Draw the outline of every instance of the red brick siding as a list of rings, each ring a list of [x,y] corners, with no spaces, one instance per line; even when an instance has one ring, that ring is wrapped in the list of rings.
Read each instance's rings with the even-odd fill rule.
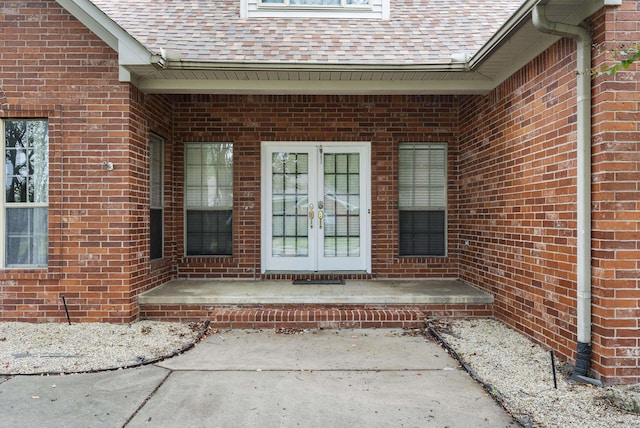
[[[131,296],[132,274],[137,268],[132,262],[138,254],[132,255],[129,242],[135,230],[133,225],[140,218],[131,206],[131,169],[136,164],[132,158],[130,142],[130,85],[118,81],[118,55],[53,1],[8,2],[3,5],[0,32],[0,66],[2,101],[0,117],[48,118],[50,127],[49,265],[47,269],[30,270],[8,269],[0,272],[0,320],[61,321],[66,320],[61,298],[64,294],[73,321],[130,321],[135,314]],[[104,160],[113,162],[115,169],[108,173],[101,164]]]
[[[460,277],[494,293],[496,316],[569,359],[575,357],[576,329],[576,284],[575,269],[576,221],[575,68],[575,42],[562,40],[507,80],[486,97],[469,97],[461,101],[461,118],[458,207],[461,231]],[[639,285],[640,197],[640,95],[638,65],[615,76],[595,79],[593,85],[593,298],[593,374],[608,383],[640,381],[640,349],[639,345],[640,289]],[[602,51],[619,47],[623,42],[638,41],[640,36],[638,2],[625,2],[622,7],[609,9],[594,18],[596,44],[605,44],[595,52],[594,67],[598,68],[606,56]]]
[[[456,211],[452,208],[449,214],[449,258],[398,258],[397,150],[399,142],[445,142],[450,144],[449,161],[451,171],[455,170],[455,143],[457,139],[457,102],[455,97],[425,96],[261,96],[176,96],[175,103],[174,154],[175,188],[183,189],[184,166],[182,162],[185,142],[234,142],[234,226],[234,257],[185,257],[178,262],[179,277],[203,277],[246,278],[260,275],[260,142],[265,141],[370,141],[372,146],[372,273],[377,278],[457,277],[457,242]],[[182,232],[182,196],[177,191],[172,210],[179,215],[175,220],[176,229]],[[176,233],[177,254],[184,254],[183,235]],[[450,189],[450,200],[454,199],[455,189]]]
[[[183,211],[173,212],[171,202],[174,198],[175,185],[172,173],[173,154],[172,147],[172,115],[173,103],[169,97],[160,95],[146,95],[132,87],[131,92],[131,122],[130,129],[132,138],[130,147],[131,171],[130,179],[132,209],[135,213],[129,244],[131,257],[131,293],[132,317],[137,318],[139,314],[137,303],[137,297],[140,293],[175,278],[175,247],[172,245],[178,232],[174,225],[176,215],[181,215]],[[164,213],[164,250],[162,259],[150,262],[150,225],[149,221],[150,205],[150,185],[149,176],[150,162],[149,153],[151,132],[164,139],[164,156],[165,174],[163,179],[165,208]]]
[[[571,360],[575,351],[575,250],[576,241],[575,42],[563,39],[486,96],[245,96],[226,95],[172,96],[146,95],[118,80],[117,54],[52,1],[5,3],[0,28],[0,118],[48,118],[50,126],[49,268],[0,270],[0,320],[65,321],[61,298],[65,295],[73,321],[127,322],[140,315],[136,295],[173,277],[247,278],[260,275],[260,141],[370,141],[372,145],[372,276],[379,278],[460,277],[489,291],[496,297],[496,316]],[[599,77],[593,81],[593,369],[604,382],[640,382],[640,176],[640,72],[636,65],[613,76]],[[444,141],[449,145],[449,258],[400,258],[397,254],[397,152],[398,142]],[[234,257],[184,258],[183,213],[184,142],[224,141],[235,144]],[[149,132],[165,137],[165,259],[149,262]],[[605,49],[640,40],[640,13],[638,2],[624,2],[621,7],[606,9],[593,18],[596,68],[608,59]],[[165,316],[181,318],[193,315],[187,307]],[[100,163],[105,160],[113,162],[116,169],[107,173]]]
[[[640,66],[635,65],[612,76],[597,77],[593,83],[593,248],[593,333],[594,367],[609,382],[640,382],[640,91]],[[613,64],[611,56],[605,51],[639,43],[640,37],[640,2],[623,2],[622,6],[608,9],[594,18],[595,37],[594,64],[597,70],[603,64]]]
[[[488,317],[492,315],[491,304],[436,304],[429,305],[277,305],[214,307],[210,305],[142,305],[141,312],[145,318],[183,322],[189,322],[207,319],[211,321],[213,327],[224,328],[271,328],[288,327],[311,328],[376,328],[423,327],[429,318],[469,318]]]
[[[461,134],[459,168],[459,210],[462,246],[460,269],[460,277],[491,292],[496,298],[494,306],[496,316],[567,358],[573,356],[576,338],[575,299],[576,191],[575,96],[575,43],[570,40],[562,40],[511,77],[486,97],[468,97],[461,102]]]

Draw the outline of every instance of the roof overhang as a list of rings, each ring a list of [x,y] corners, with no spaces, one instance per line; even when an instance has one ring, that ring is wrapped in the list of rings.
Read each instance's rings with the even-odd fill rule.
[[[135,83],[136,76],[131,74],[129,66],[143,66],[152,64],[158,61],[159,56],[155,55],[151,52],[99,9],[90,0],[56,0],[58,3],[114,50],[118,53],[118,57],[120,68],[120,81],[130,81]]]
[[[604,6],[621,4],[621,0],[527,0],[480,50],[471,56],[463,52],[452,52],[450,64],[397,65],[391,64],[355,64],[234,63],[196,62],[183,61],[178,53],[166,52],[151,52],[87,0],[56,0],[118,53],[121,81],[129,81],[147,93],[248,94],[482,94],[487,93],[558,40],[558,37],[538,32],[531,23],[531,11],[537,3],[546,3],[547,16],[551,20],[577,25]]]

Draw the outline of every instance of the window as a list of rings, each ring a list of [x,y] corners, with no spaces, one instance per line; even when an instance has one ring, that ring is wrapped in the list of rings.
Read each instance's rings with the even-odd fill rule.
[[[152,261],[163,257],[163,248],[164,244],[163,233],[163,210],[164,200],[163,183],[164,161],[164,140],[160,137],[156,135],[152,135],[150,145],[150,257]]]
[[[278,17],[295,18],[361,19],[390,20],[390,0],[240,0],[240,18],[274,18]]]
[[[324,6],[337,7],[360,6],[367,6],[370,4],[369,0],[259,0],[261,5],[271,5],[294,6]]]
[[[186,255],[232,255],[233,181],[233,144],[221,143],[187,143],[186,148]]]
[[[48,259],[48,182],[49,178],[48,157],[48,122],[44,120],[5,120],[0,123],[5,153],[5,196],[2,200],[4,219],[0,226],[5,244],[0,246],[4,267],[42,267],[47,265]]]
[[[446,190],[447,176],[447,163],[446,144],[430,143],[428,144],[401,144],[399,150],[399,251],[401,256],[446,256],[446,214],[447,194]]]

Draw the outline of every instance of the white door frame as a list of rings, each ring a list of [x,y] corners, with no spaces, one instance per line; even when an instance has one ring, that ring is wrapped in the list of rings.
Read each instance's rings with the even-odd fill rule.
[[[370,142],[261,142],[261,272],[324,272],[342,272],[346,271],[371,272],[371,148]],[[305,257],[273,257],[271,252],[273,225],[272,195],[271,190],[272,182],[272,152],[309,152],[310,163],[309,167],[310,187],[310,195],[317,199],[316,190],[323,186],[319,179],[323,176],[320,161],[324,153],[360,153],[360,216],[361,220],[360,233],[360,255],[356,257],[343,257],[323,258],[320,248],[324,235],[318,234],[317,216],[314,230],[310,230],[310,242],[309,255]]]

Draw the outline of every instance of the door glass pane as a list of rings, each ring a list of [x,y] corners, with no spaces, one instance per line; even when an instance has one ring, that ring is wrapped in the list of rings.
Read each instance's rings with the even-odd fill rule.
[[[360,173],[359,169],[360,159],[359,153],[326,153],[323,158],[324,172],[324,248],[324,257],[360,257]]]
[[[279,152],[272,155],[272,243],[271,254],[275,257],[307,257],[309,253],[308,240],[309,222],[308,218],[309,206],[309,194],[308,183],[309,159],[307,153],[295,153]]]

